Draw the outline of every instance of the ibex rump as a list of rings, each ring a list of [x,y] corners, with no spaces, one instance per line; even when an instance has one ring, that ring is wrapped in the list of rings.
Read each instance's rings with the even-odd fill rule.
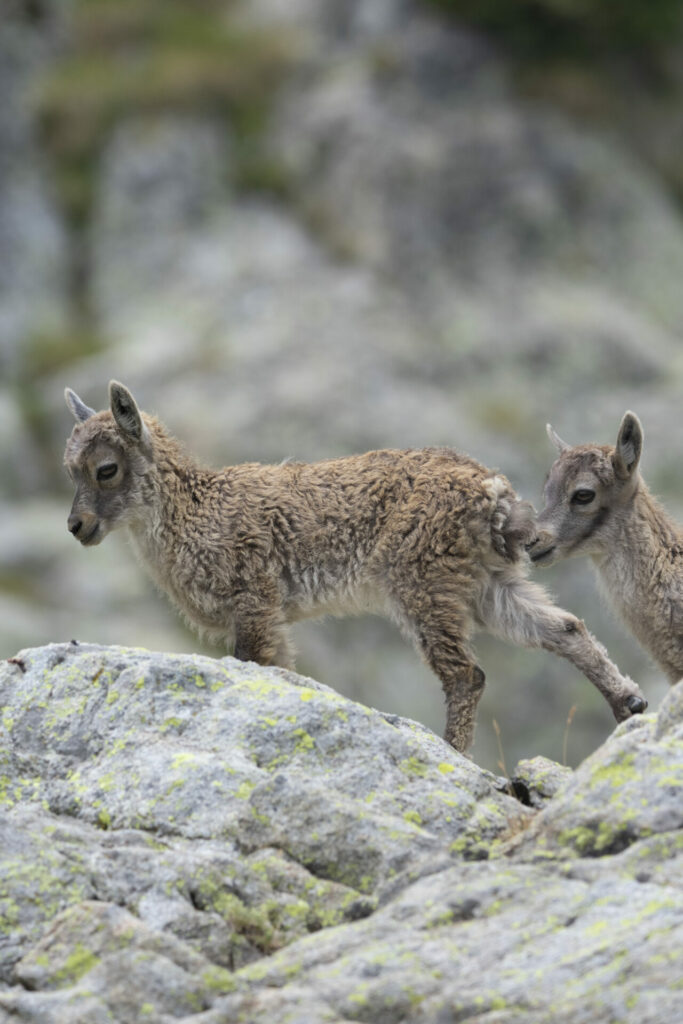
[[[638,470],[643,443],[643,429],[635,413],[626,412],[621,422],[615,446],[589,444],[570,447],[548,426],[548,433],[559,454],[552,466],[544,490],[545,508],[537,520],[539,535],[529,554],[538,565],[548,565],[561,558],[585,554],[591,557],[604,590],[629,628],[674,684],[683,676],[683,531],[649,492]]]
[[[140,412],[130,392],[117,382],[110,382],[110,410],[96,413],[67,388],[66,401],[77,421],[66,447],[65,464],[77,488],[68,528],[85,546],[99,543],[113,527],[126,527],[140,561],[192,626],[233,647],[236,658],[293,667],[288,624],[310,616],[372,612],[388,616],[398,624],[442,682],[447,704],[446,739],[463,752],[472,742],[476,708],[485,684],[470,643],[477,626],[526,646],[544,647],[571,660],[603,694],[619,721],[647,706],[636,684],[621,675],[579,619],[553,605],[545,591],[525,578],[528,564],[524,546],[534,537],[533,509],[517,497],[507,480],[451,449],[380,451],[315,463],[245,464],[212,471],[195,463],[156,419]]]

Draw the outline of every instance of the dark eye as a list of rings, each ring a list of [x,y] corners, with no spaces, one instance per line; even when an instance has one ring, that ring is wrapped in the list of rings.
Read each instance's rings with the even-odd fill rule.
[[[595,497],[595,493],[593,490],[586,488],[580,488],[575,491],[572,497],[572,503],[582,505],[586,505],[592,502]]]
[[[118,467],[114,462],[109,464],[106,464],[99,467],[96,472],[96,478],[98,482],[112,479],[116,475]]]

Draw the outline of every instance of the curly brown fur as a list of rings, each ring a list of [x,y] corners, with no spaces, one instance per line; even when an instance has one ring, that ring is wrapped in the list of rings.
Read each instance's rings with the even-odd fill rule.
[[[554,606],[543,589],[525,580],[528,562],[524,547],[534,534],[532,507],[520,501],[507,480],[454,450],[441,448],[399,451],[385,450],[310,464],[287,462],[280,465],[245,464],[214,470],[198,466],[156,420],[139,411],[132,396],[121,384],[110,383],[111,410],[94,414],[69,390],[66,401],[78,421],[66,446],[65,463],[77,487],[68,528],[85,545],[99,543],[112,528],[126,527],[140,562],[193,627],[233,647],[237,658],[293,667],[288,624],[309,617],[373,612],[393,618],[441,680],[447,703],[446,738],[460,751],[470,747],[484,676],[470,645],[474,630],[482,627],[526,646],[545,647],[572,660],[603,693],[619,720],[646,705],[635,683],[621,676],[578,619]]]

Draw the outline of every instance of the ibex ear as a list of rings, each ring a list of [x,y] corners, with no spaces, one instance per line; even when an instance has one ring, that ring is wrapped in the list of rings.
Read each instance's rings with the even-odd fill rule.
[[[134,398],[128,389],[117,381],[112,380],[109,384],[110,408],[116,422],[121,432],[136,441],[140,441],[143,437],[145,430],[140,413]]]
[[[626,479],[634,474],[640,459],[643,443],[643,432],[641,424],[638,418],[633,412],[627,411],[624,415],[619,430],[614,458],[614,467],[618,477]]]
[[[549,423],[546,426],[546,432],[551,442],[560,454],[571,446],[562,440]]]
[[[86,406],[74,391],[67,387],[64,392],[65,399],[67,406],[73,415],[77,422],[83,422],[95,414],[96,411]]]

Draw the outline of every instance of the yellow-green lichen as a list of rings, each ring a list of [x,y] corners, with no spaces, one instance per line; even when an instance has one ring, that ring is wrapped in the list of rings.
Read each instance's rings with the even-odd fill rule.
[[[617,790],[628,783],[638,779],[640,774],[634,763],[634,754],[628,754],[615,763],[602,765],[593,772],[590,785],[593,790],[603,783],[607,783]]]
[[[415,755],[401,761],[399,766],[404,773],[410,775],[418,777],[425,777],[428,772],[428,766]]]
[[[622,820],[615,824],[611,824],[606,821],[601,821],[593,826],[581,825],[562,830],[558,835],[557,840],[560,846],[572,848],[581,855],[600,855],[621,850],[635,840],[628,823],[635,817],[635,813],[632,809],[625,812]],[[651,834],[651,829],[642,827],[639,831],[639,837],[644,837]]]
[[[252,803],[250,806],[252,817],[260,824],[265,825],[269,825],[269,818],[265,815],[257,810]]]
[[[98,957],[81,944],[77,943],[72,951],[67,957],[62,968],[54,974],[55,980],[60,987],[73,984],[96,966],[100,961]]]
[[[40,787],[40,780],[23,777],[17,780],[12,780],[7,774],[0,777],[0,806],[12,807],[16,802],[36,799],[38,795]]]
[[[98,786],[101,791],[106,793],[112,790],[115,784],[116,778],[116,772],[110,771],[101,776],[98,780]]]
[[[302,728],[298,728],[293,731],[293,735],[297,737],[297,742],[294,751],[297,754],[305,752],[314,748],[315,747],[315,743],[312,737]]]
[[[192,765],[192,766],[196,766],[199,760],[199,756],[195,753],[190,751],[182,751],[174,756],[171,765],[172,769],[175,770]]]
[[[164,720],[160,727],[160,732],[165,733],[172,729],[176,730],[183,724],[181,719],[173,716]]]
[[[220,993],[227,994],[235,990],[236,984],[233,975],[227,969],[216,966],[212,966],[201,974],[201,979],[202,985],[212,993]]]
[[[111,815],[105,808],[99,811],[97,818],[97,825],[101,828],[105,830],[111,828]]]
[[[5,935],[10,935],[14,932],[20,916],[19,907],[15,900],[10,897],[0,898],[0,934]]]
[[[601,919],[594,922],[584,929],[584,934],[591,938],[599,936],[609,929],[608,921]]]

